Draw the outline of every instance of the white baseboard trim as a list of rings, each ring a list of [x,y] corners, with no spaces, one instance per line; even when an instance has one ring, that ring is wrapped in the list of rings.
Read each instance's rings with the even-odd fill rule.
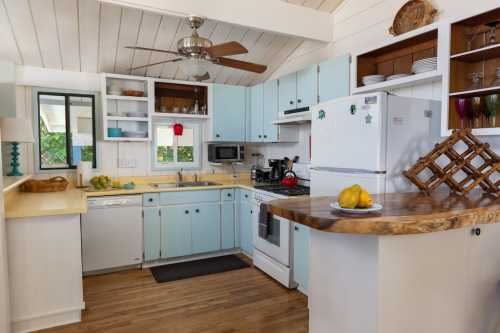
[[[22,318],[19,318],[12,320],[12,329],[13,333],[22,333],[31,332],[43,329],[74,323],[81,321],[81,313],[85,306],[84,302],[80,307],[72,308],[34,316]]]

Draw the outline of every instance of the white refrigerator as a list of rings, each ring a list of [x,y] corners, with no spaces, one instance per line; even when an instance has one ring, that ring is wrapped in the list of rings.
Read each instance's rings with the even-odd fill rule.
[[[416,162],[418,158],[429,152],[436,143],[440,141],[440,102],[421,99],[401,97],[381,92],[364,95],[356,95],[321,103],[312,108],[311,147],[311,196],[336,196],[345,187],[358,183],[372,193],[401,192],[415,191],[416,189],[402,174],[403,170],[407,169]]]

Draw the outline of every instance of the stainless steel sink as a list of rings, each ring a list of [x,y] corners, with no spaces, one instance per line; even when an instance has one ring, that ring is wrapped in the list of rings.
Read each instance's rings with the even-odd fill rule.
[[[212,186],[216,186],[221,184],[213,182],[207,181],[198,181],[196,182],[185,182],[179,183],[179,187],[195,187]]]
[[[214,182],[206,181],[199,181],[195,182],[191,182],[171,183],[154,183],[148,184],[152,187],[159,189],[179,188],[186,187],[196,187],[213,186],[221,185],[219,184]]]

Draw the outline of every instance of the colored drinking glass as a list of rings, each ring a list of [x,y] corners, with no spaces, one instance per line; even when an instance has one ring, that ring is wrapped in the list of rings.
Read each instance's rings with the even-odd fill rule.
[[[480,127],[480,118],[481,116],[484,112],[485,105],[484,104],[484,98],[481,96],[471,97],[471,105],[472,117],[474,120],[473,127],[476,128]]]
[[[464,128],[464,119],[469,116],[470,110],[470,100],[467,98],[457,98],[455,101],[455,108],[458,115],[460,119],[460,128]]]
[[[488,119],[489,119],[489,123],[491,127],[495,127],[496,123],[496,115],[497,111],[500,107],[500,96],[497,94],[493,94],[485,97],[485,114]]]

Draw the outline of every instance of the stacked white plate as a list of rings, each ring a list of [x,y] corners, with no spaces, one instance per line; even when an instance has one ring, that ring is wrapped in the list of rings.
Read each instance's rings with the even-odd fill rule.
[[[388,81],[397,79],[407,77],[411,75],[408,74],[396,74],[388,76],[386,80]]]
[[[362,81],[365,86],[368,85],[379,83],[385,81],[386,77],[383,75],[367,75],[369,76],[364,76],[362,79]]]
[[[419,60],[413,63],[412,68],[412,72],[416,74],[418,74],[431,71],[435,71],[437,68],[437,57],[433,57],[431,58],[427,58]]]

